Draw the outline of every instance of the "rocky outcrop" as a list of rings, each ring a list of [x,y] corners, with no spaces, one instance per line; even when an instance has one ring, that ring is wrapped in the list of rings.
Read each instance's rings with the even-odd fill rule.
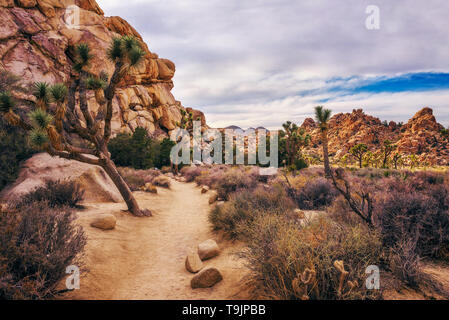
[[[406,155],[415,154],[421,163],[426,163],[430,165],[449,165],[449,148],[447,140],[442,136],[441,132],[444,127],[436,121],[431,108],[425,108],[420,111],[404,125],[393,122],[382,122],[378,118],[365,114],[362,109],[353,110],[352,113],[340,113],[333,116],[329,122],[329,153],[336,161],[349,152],[350,148],[359,143],[365,143],[372,152],[380,149],[384,141],[388,139],[397,145],[399,152]],[[322,154],[322,148],[320,144],[320,130],[313,119],[307,118],[301,126],[307,133],[311,135],[311,144],[304,150],[308,153]]]
[[[2,190],[0,194],[0,199],[7,200],[19,197],[23,194],[27,193],[40,186],[44,185],[46,180],[68,180],[75,181],[80,184],[82,190],[84,190],[84,202],[118,202],[122,201],[122,197],[112,181],[105,173],[102,168],[79,162],[60,158],[54,158],[45,153],[35,155],[24,163],[18,178],[15,183]]]
[[[105,17],[95,0],[24,0],[8,1],[2,0],[0,4],[0,58],[2,67],[22,78],[24,84],[42,81],[51,83],[66,82],[70,76],[74,46],[82,42],[89,43],[93,56],[91,71],[97,74],[105,70],[110,76],[113,71],[113,64],[106,58],[106,51],[113,37],[124,35],[133,35],[140,39],[146,53],[144,61],[122,80],[113,103],[113,133],[134,131],[138,126],[146,128],[149,133],[155,136],[167,136],[181,118],[180,110],[185,108],[174,97],[171,92],[173,85],[172,79],[176,69],[174,63],[169,60],[160,58],[150,51],[137,31],[120,17]],[[76,5],[79,9],[79,24],[67,9],[71,5]],[[99,108],[93,93],[90,93],[89,100],[90,108],[96,112]],[[206,124],[204,114],[196,110],[192,110],[195,118],[200,118],[202,123]]]
[[[401,134],[400,138],[397,142],[399,152],[410,154],[418,154],[421,160],[429,163],[442,163],[444,159],[448,165],[449,163],[449,145],[448,141],[441,133],[444,127],[436,121],[431,108],[425,108],[420,111],[401,128]]]

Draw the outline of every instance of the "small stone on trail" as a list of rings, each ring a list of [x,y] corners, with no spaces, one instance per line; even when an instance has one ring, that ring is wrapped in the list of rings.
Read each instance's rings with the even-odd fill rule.
[[[215,203],[218,199],[218,195],[216,191],[214,191],[210,194],[209,199],[209,204],[211,204]]]
[[[192,252],[187,255],[185,263],[186,270],[192,273],[196,273],[200,271],[203,267],[203,264],[199,256],[196,252]]]
[[[208,192],[209,191],[209,187],[207,186],[203,186],[201,190],[202,195],[203,194]]]
[[[220,272],[215,268],[209,268],[199,273],[191,279],[191,285],[192,289],[201,288],[208,288],[212,287],[223,279],[223,278]]]
[[[220,250],[217,244],[214,240],[210,239],[206,241],[205,241],[198,245],[198,254],[201,260],[203,261],[214,257],[220,254]]]
[[[115,228],[116,224],[116,218],[114,215],[110,214],[101,214],[103,215],[99,215],[92,221],[91,226],[99,229],[106,230],[110,230]]]

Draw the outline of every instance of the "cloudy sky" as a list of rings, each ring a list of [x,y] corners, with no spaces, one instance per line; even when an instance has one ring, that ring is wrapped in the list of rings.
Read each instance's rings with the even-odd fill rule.
[[[108,16],[119,15],[127,20],[140,32],[152,51],[175,62],[177,69],[174,81],[173,93],[184,105],[203,110],[210,126],[221,127],[231,125],[276,128],[288,119],[299,123],[313,115],[313,106],[322,104],[336,112],[349,112],[355,108],[362,108],[368,113],[379,117],[383,120],[406,121],[424,106],[431,106],[439,122],[449,127],[449,2],[445,0],[368,0],[180,0],[96,0]],[[368,5],[376,5],[380,10],[380,29],[370,30],[366,28],[366,20],[373,22],[366,10]]]

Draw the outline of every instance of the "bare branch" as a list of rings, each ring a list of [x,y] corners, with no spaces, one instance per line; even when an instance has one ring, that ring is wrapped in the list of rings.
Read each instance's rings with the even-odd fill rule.
[[[102,166],[102,161],[98,158],[92,158],[76,152],[71,153],[64,151],[59,151],[55,150],[52,146],[49,145],[46,150],[50,155],[54,156],[58,156],[65,159],[74,160],[85,163],[98,166]]]
[[[91,134],[95,134],[95,124],[92,115],[89,110],[88,108],[87,95],[87,90],[86,85],[84,79],[86,78],[84,70],[83,72],[81,72],[80,80],[78,88],[79,90],[80,109],[85,119],[86,123],[86,125]]]

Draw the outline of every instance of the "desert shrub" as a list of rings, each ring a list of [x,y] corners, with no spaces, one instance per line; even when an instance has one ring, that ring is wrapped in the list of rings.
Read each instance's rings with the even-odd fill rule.
[[[126,167],[131,167],[135,169],[148,169],[154,167],[160,168],[164,166],[170,165],[170,150],[175,143],[168,139],[165,139],[161,142],[152,139],[144,128],[137,127],[132,135],[124,133],[119,134],[109,142],[108,146],[112,159],[116,165]]]
[[[306,183],[304,187],[296,192],[295,199],[299,207],[306,210],[319,209],[330,205],[336,197],[337,193],[330,182],[324,178],[318,178],[310,181]]]
[[[35,202],[22,207],[16,212],[0,212],[0,299],[39,299],[50,298],[58,293],[57,286],[60,281],[66,277],[66,268],[71,265],[81,266],[80,255],[86,243],[86,238],[81,227],[73,223],[74,217],[70,209],[65,207],[55,209],[50,207],[47,202]]]
[[[226,166],[221,166],[215,165],[210,168],[202,171],[200,175],[195,178],[195,182],[199,185],[205,185],[211,187],[209,188],[214,188],[214,187],[221,179],[223,175],[226,171],[231,170]]]
[[[401,177],[406,176],[409,174],[407,171],[397,170],[393,170],[370,168],[364,168],[360,169],[354,169],[353,174],[354,176],[362,178],[367,178],[376,180],[385,178],[390,177]]]
[[[136,170],[132,168],[122,167],[124,168],[118,168],[119,172],[132,191],[137,191],[141,189],[147,183],[152,183],[155,178],[162,174],[159,170],[150,169],[146,170]]]
[[[399,279],[404,282],[408,285],[412,287],[417,287],[422,280],[423,274],[420,269],[420,258],[417,252],[416,247],[416,242],[411,239],[402,239],[392,248],[390,248],[389,259],[390,268],[394,275]]]
[[[363,225],[347,226],[335,223],[328,219],[321,218],[303,227],[291,223],[281,216],[269,215],[263,215],[254,220],[249,229],[247,238],[248,248],[243,254],[251,271],[251,283],[258,298],[279,299],[375,299],[380,297],[380,292],[376,290],[366,290],[365,285],[365,270],[370,265],[379,265],[382,244],[378,235],[374,232],[369,232]],[[340,286],[340,274],[335,265],[336,261],[342,261],[344,269],[349,273]]]
[[[232,238],[244,238],[247,225],[251,225],[252,221],[260,215],[285,215],[294,208],[294,204],[291,199],[287,196],[284,189],[280,188],[269,188],[259,187],[253,190],[243,189],[237,193],[232,194],[229,201],[219,206],[214,207],[209,215],[209,219],[215,230],[222,230]]]
[[[84,193],[79,184],[74,181],[46,180],[44,185],[36,188],[30,192],[24,195],[16,202],[16,206],[22,207],[23,206],[31,205],[36,202],[40,202],[44,201],[47,202],[48,206],[52,208],[66,206],[74,208],[79,207],[79,203],[83,200]]]
[[[297,158],[296,160],[295,158],[294,164],[294,168],[297,170],[301,170],[307,168],[308,168],[308,163],[302,158]]]
[[[438,179],[431,178],[426,174],[418,174],[406,180],[394,178],[385,180],[382,185],[382,190],[376,194],[375,205],[375,215],[377,224],[381,231],[385,245],[391,248],[395,247],[401,240],[405,238],[413,240],[416,245],[416,251],[421,256],[437,256],[441,248],[446,247],[449,243],[449,187]]]
[[[156,177],[155,177],[152,182],[154,185],[165,188],[170,188],[171,184],[170,179],[165,176],[161,175]]]
[[[31,147],[29,147],[26,134],[19,128],[10,126],[0,116],[0,191],[7,185],[13,182],[17,179],[21,162],[31,157],[34,153]]]
[[[252,189],[257,186],[257,181],[254,176],[249,175],[245,172],[239,169],[235,168],[229,170],[222,174],[218,180],[213,183],[213,188],[217,190],[218,195],[220,198],[227,199],[230,194],[238,190],[243,189]]]
[[[205,172],[205,169],[202,168],[197,166],[184,166],[180,171],[181,174],[185,177],[186,181],[187,182],[191,182],[193,181],[204,172]]]
[[[340,223],[353,226],[358,224],[361,222],[360,218],[353,212],[347,202],[342,195],[337,197],[327,209],[327,212],[332,219],[337,222]]]

